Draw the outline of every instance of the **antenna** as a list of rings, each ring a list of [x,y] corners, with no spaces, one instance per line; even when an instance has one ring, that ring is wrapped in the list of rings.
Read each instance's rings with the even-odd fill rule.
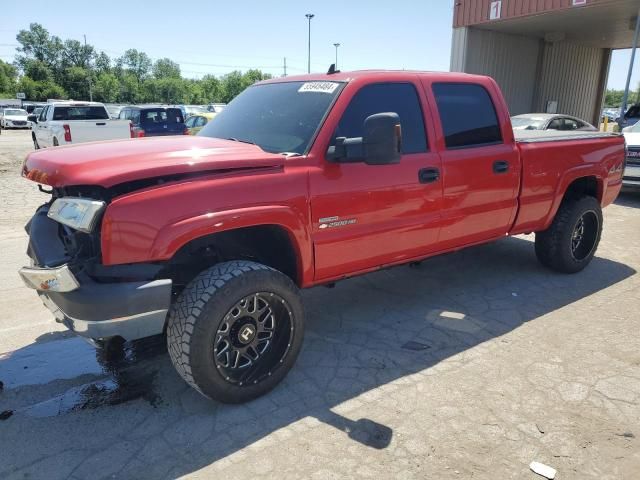
[[[340,73],[340,70],[337,70],[335,64],[331,64],[327,72],[328,75],[339,73]]]

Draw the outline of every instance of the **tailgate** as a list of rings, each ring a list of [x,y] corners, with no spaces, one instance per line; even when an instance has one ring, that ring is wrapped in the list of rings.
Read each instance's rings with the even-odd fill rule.
[[[125,120],[83,120],[77,121],[64,122],[69,125],[71,131],[72,143],[82,143],[87,142],[109,140],[130,138],[130,132],[129,121]]]

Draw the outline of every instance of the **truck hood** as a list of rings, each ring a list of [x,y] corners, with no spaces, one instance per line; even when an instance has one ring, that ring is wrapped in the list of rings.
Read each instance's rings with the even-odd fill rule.
[[[31,180],[54,187],[78,185],[95,185],[107,188],[131,181],[169,176],[173,175],[258,168],[280,167],[284,166],[284,155],[264,152],[258,146],[234,141],[198,136],[170,136],[152,138],[89,143],[72,146],[55,147],[30,153],[24,161],[22,175]]]

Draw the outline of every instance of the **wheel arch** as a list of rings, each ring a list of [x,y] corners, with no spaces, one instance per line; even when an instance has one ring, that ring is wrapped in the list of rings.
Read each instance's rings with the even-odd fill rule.
[[[312,248],[307,230],[291,210],[285,207],[265,208],[255,210],[227,212],[223,214],[207,214],[194,217],[167,226],[160,231],[154,242],[151,253],[151,258],[165,258],[175,275],[177,268],[193,266],[194,261],[198,272],[189,272],[190,277],[216,262],[234,260],[250,260],[262,263],[284,273],[292,279],[296,285],[302,286],[312,280]]]
[[[560,179],[552,207],[544,223],[544,229],[549,227],[557,213],[560,206],[565,199],[570,198],[575,198],[581,196],[591,196],[597,199],[601,205],[604,197],[604,182],[603,178],[599,173],[591,172],[575,172],[569,171]]]

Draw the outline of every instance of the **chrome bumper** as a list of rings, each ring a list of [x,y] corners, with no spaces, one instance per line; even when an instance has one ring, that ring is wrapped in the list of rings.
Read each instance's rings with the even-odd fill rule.
[[[66,264],[60,267],[50,268],[23,267],[19,272],[25,284],[29,287],[37,290],[42,303],[51,311],[58,322],[63,324],[70,330],[84,337],[98,339],[120,336],[127,340],[132,340],[162,333],[170,304],[172,283],[169,279],[139,282],[97,283],[85,275],[79,281]]]

